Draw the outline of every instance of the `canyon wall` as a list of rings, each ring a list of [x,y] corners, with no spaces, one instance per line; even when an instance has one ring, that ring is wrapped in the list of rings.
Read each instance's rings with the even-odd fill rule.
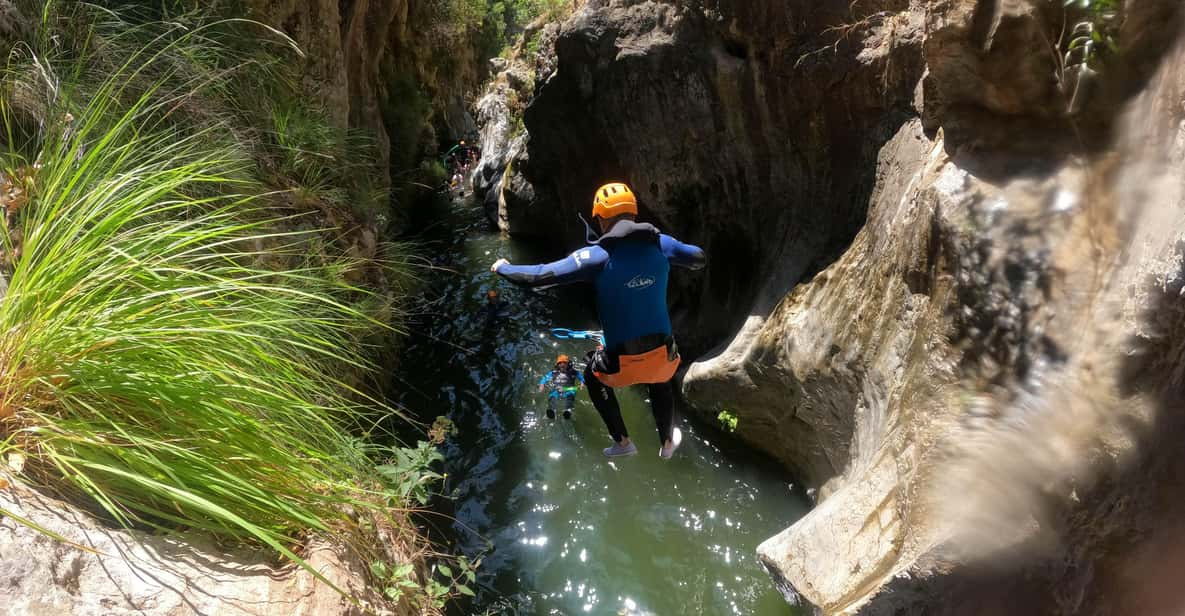
[[[519,171],[531,184],[529,195],[501,186],[502,225],[513,233],[578,243],[590,191],[610,178],[631,182],[640,196],[644,218],[708,250],[710,265],[703,275],[677,276],[671,304],[679,335],[696,360],[682,378],[685,398],[708,420],[724,409],[738,416],[737,437],[779,460],[818,494],[813,513],[763,545],[759,554],[789,599],[812,604],[825,613],[1077,614],[1176,613],[1169,586],[1154,574],[1156,558],[1176,563],[1179,466],[1170,454],[1182,404],[1182,298],[1183,203],[1181,7],[1175,1],[1127,1],[1117,39],[1120,49],[1087,78],[1073,80],[1057,48],[1067,19],[1060,2],[948,0],[904,2],[618,1],[591,2],[561,27],[554,47],[556,71],[538,84],[525,116],[527,154]],[[1156,540],[1174,549],[1154,557]]]

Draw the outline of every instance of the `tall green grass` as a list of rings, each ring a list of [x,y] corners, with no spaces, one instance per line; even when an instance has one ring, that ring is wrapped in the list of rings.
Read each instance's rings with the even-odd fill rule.
[[[380,515],[390,503],[373,470],[380,451],[363,439],[387,409],[349,385],[371,368],[358,341],[381,325],[358,307],[374,301],[372,294],[345,281],[357,263],[318,252],[317,231],[290,231],[299,226],[270,210],[271,196],[257,181],[257,162],[227,119],[196,108],[221,88],[206,67],[196,71],[185,56],[215,57],[217,42],[200,29],[177,31],[159,28],[123,34],[138,45],[129,53],[94,56],[114,43],[95,44],[96,31],[80,30],[74,35],[90,38],[68,48],[44,34],[11,56],[0,85],[0,172],[24,194],[0,230],[8,265],[9,290],[0,304],[0,457],[19,450],[28,460],[26,478],[60,489],[123,526],[202,529],[226,537],[261,542],[296,560],[290,546],[310,530],[331,530],[351,524],[345,511],[366,508]],[[46,5],[42,30],[62,27],[53,5]]]

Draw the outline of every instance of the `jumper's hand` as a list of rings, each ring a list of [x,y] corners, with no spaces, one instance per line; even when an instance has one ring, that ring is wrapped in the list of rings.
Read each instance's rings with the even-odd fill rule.
[[[543,392],[545,388],[543,385],[541,385],[538,387],[538,391],[540,392]]]
[[[500,258],[491,266],[490,271],[496,273],[497,273],[498,269],[503,265],[509,265],[509,261],[504,258]]]

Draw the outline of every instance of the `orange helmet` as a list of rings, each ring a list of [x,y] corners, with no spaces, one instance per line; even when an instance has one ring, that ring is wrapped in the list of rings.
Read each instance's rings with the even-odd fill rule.
[[[496,299],[498,296],[498,292],[492,289],[487,292],[487,298],[490,299]]]
[[[595,192],[592,214],[594,218],[610,219],[625,214],[637,215],[638,211],[636,197],[630,188],[625,183],[608,183]]]
[[[557,357],[556,364],[565,363],[571,363],[569,356],[562,354]]]

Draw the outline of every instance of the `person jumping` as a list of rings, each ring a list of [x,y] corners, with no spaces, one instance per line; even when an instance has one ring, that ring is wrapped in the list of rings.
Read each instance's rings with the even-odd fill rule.
[[[609,183],[595,192],[592,214],[603,235],[559,262],[518,267],[501,258],[490,269],[513,283],[536,287],[591,281],[596,288],[596,304],[604,335],[604,345],[590,352],[584,374],[589,394],[616,445],[602,450],[607,457],[634,455],[638,450],[630,439],[613,389],[638,384],[648,384],[651,405],[661,445],[659,456],[669,459],[682,440],[680,431],[673,427],[673,388],[671,382],[681,360],[672,333],[666,298],[670,265],[699,270],[707,263],[703,250],[661,233],[653,225],[635,222],[638,212],[636,196],[625,183]]]
[[[539,391],[542,392],[549,387],[548,404],[546,415],[549,419],[556,419],[556,408],[561,402],[564,406],[563,413],[564,419],[571,419],[577,391],[584,382],[584,377],[572,367],[570,359],[567,355],[559,355],[556,361],[555,369],[545,374],[539,383]]]

